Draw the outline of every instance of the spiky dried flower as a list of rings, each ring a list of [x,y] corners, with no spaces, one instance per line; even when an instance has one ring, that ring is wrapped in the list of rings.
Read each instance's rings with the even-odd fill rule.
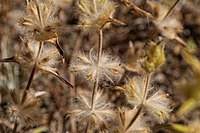
[[[71,62],[69,70],[84,78],[87,80],[91,81],[95,81],[98,72],[99,79],[102,80],[109,80],[114,83],[113,80],[118,79],[120,78],[124,70],[123,69],[120,65],[120,61],[118,59],[114,59],[110,56],[105,53],[102,54],[99,66],[97,66],[98,59],[96,54],[93,54],[92,49],[89,54],[89,55],[84,54],[86,53],[81,52],[75,53]]]
[[[26,98],[22,103],[21,99],[23,94],[21,91],[17,90],[10,92],[11,99],[12,101],[8,109],[11,116],[11,120],[16,121],[20,124],[27,127],[29,126],[33,126],[38,125],[45,123],[45,119],[43,114],[40,110],[40,102],[38,98],[34,97],[34,94],[30,93],[32,92],[27,92],[27,94]]]
[[[163,90],[158,90],[157,92],[152,95],[148,94],[150,93],[150,90],[155,90],[154,87],[149,87],[148,82],[147,81],[145,77],[136,77],[131,79],[122,87],[117,87],[124,92],[129,103],[135,106],[136,107],[141,107],[141,105],[143,106],[146,111],[154,117],[157,122],[163,123],[169,116],[169,114],[171,110],[169,106],[170,102],[170,100],[166,97],[169,96],[162,91]],[[145,93],[145,88],[146,90],[146,92]]]
[[[116,5],[112,2],[109,0],[95,0],[96,3],[95,3],[91,0],[78,0],[77,5],[78,10],[80,15],[80,20],[79,24],[83,26],[83,28],[87,28],[93,31],[98,31],[103,28],[107,26],[105,25],[111,22],[117,23],[122,25],[125,23],[120,22],[120,21],[113,18],[113,15],[115,11]]]
[[[61,22],[55,16],[55,9],[52,2],[48,0],[31,0],[27,3],[26,8],[25,14],[20,20],[19,24],[25,28],[25,33],[32,37],[36,40],[39,41],[43,41],[48,40],[52,38],[55,38],[57,30],[61,26]]]
[[[54,75],[62,81],[68,85],[69,85],[72,87],[73,87],[70,83],[60,76],[56,67],[55,67],[58,62],[59,62],[58,59],[62,57],[60,55],[56,48],[51,45],[51,43],[47,42],[44,44],[40,54],[38,58],[37,57],[38,51],[40,47],[40,42],[33,40],[23,40],[23,44],[20,51],[17,54],[12,57],[1,60],[3,62],[15,62],[19,64],[24,67],[28,68],[32,68],[35,64],[35,62],[37,62],[35,67],[40,69],[40,70],[48,72]]]
[[[142,103],[143,99],[144,92],[145,82],[146,84],[146,79],[142,77],[135,77],[130,79],[129,79],[126,84],[122,87],[116,87],[119,89],[123,91],[126,96],[128,103],[138,106]]]
[[[127,108],[120,108],[118,114],[119,123],[117,128],[117,132],[122,133],[150,133],[150,130],[146,123],[146,120],[144,116],[142,115],[144,114],[140,114],[137,119],[131,127],[127,130],[126,129],[126,128],[130,122],[132,117],[134,117],[136,115],[137,109],[135,108],[131,110]]]
[[[75,103],[76,107],[70,111],[68,112],[68,116],[71,117],[75,118],[78,122],[82,122],[83,125],[85,121],[86,122],[88,123],[91,129],[87,129],[90,130],[98,130],[105,131],[107,128],[107,122],[113,118],[115,113],[114,112],[111,108],[111,104],[108,102],[107,101],[107,96],[101,91],[97,91],[95,95],[94,102],[94,107],[92,110],[91,103],[91,95],[87,96],[88,95],[79,95],[77,98],[77,102]]]
[[[169,114],[171,111],[169,104],[170,104],[170,101],[167,94],[160,90],[159,90],[151,96],[146,100],[145,106],[148,112],[149,113],[154,117],[156,121],[160,123],[164,123],[166,119],[167,120],[169,118]]]

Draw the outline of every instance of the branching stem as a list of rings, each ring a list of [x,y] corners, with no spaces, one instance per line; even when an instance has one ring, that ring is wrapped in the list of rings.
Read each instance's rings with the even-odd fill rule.
[[[145,85],[143,89],[143,96],[140,106],[139,104],[139,108],[134,116],[131,120],[127,127],[126,127],[125,131],[127,132],[131,126],[132,126],[139,116],[142,111],[143,107],[144,107],[147,95],[149,86],[149,82],[151,77],[150,73],[149,75],[145,77]]]

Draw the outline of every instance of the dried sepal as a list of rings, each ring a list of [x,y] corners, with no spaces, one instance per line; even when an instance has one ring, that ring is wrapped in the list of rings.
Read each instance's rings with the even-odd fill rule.
[[[10,93],[11,99],[11,103],[8,107],[12,122],[13,121],[18,121],[16,122],[22,125],[22,126],[26,126],[26,127],[30,126],[34,126],[42,124],[46,123],[45,122],[44,114],[40,111],[40,101],[38,98],[34,97],[34,94],[28,90],[26,98],[24,101],[25,102],[21,102],[22,99],[21,98],[23,94],[22,91],[16,90],[11,92]]]
[[[88,29],[92,31],[98,31],[101,29],[105,28],[106,26],[109,22],[113,22],[122,25],[124,25],[125,24],[113,18],[113,15],[115,11],[116,5],[112,2],[109,0],[96,0],[96,3],[93,3],[92,0],[80,0],[77,2],[77,6],[80,16],[80,20],[79,24],[84,28]]]
[[[71,117],[75,118],[76,121],[80,122],[79,124],[83,125],[84,124],[89,124],[91,129],[88,129],[93,131],[97,129],[97,130],[106,131],[107,129],[107,122],[112,119],[114,118],[114,112],[111,108],[111,104],[108,102],[107,101],[107,96],[101,91],[97,91],[95,95],[94,102],[94,107],[92,110],[91,103],[91,95],[81,95],[81,94],[77,96],[77,99],[72,110],[71,108],[69,112],[68,110],[68,116]],[[84,123],[85,122],[87,123]]]
[[[86,54],[81,52],[75,53],[71,62],[69,70],[72,72],[73,72],[79,76],[86,79],[87,80],[91,81],[95,81],[98,72],[99,79],[102,80],[108,80],[114,83],[114,80],[119,79],[124,71],[120,65],[120,61],[118,59],[114,59],[110,56],[104,53],[103,52],[98,68],[97,65],[98,61],[97,56],[96,54],[93,54],[92,49],[89,54],[90,55],[86,55]]]

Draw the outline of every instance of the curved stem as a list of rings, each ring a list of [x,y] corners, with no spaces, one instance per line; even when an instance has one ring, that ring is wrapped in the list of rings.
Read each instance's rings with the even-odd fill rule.
[[[143,91],[143,97],[140,105],[139,108],[134,116],[131,120],[127,127],[126,127],[125,131],[128,131],[131,126],[132,126],[139,116],[142,111],[143,107],[144,107],[147,95],[149,86],[149,82],[151,77],[150,73],[149,75],[145,77],[145,84],[143,89],[144,93]]]
[[[101,60],[102,52],[103,38],[103,33],[102,28],[99,32],[99,39],[98,52],[97,67],[96,81],[95,81],[93,90],[92,95],[91,109],[93,110],[94,108],[94,99],[97,88],[98,90],[99,78],[99,65]]]

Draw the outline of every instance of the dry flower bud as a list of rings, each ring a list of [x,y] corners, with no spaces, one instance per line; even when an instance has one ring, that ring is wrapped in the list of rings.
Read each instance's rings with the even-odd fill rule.
[[[158,43],[156,43],[152,42],[148,50],[146,51],[145,52],[142,58],[144,58],[144,62],[142,63],[142,67],[148,72],[150,73],[154,71],[159,67],[165,63],[165,59],[164,46],[165,46],[162,42]]]
[[[106,79],[111,81],[112,83],[114,79],[119,79],[124,71],[120,65],[120,61],[118,59],[114,59],[110,56],[104,53],[102,55],[99,65],[99,67],[97,67],[97,55],[93,54],[91,49],[89,56],[80,52],[74,54],[70,67],[70,71],[76,73],[77,75],[82,77],[86,79],[86,80],[95,81],[96,76],[98,71],[98,75],[101,80],[105,80]]]

